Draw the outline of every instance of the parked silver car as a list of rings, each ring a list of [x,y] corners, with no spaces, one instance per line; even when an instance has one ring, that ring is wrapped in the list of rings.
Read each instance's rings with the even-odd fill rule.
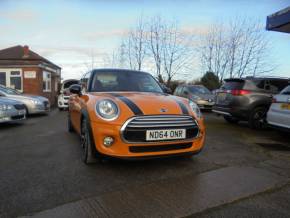
[[[24,120],[26,117],[26,112],[25,105],[22,103],[18,101],[13,100],[5,97],[0,97],[0,123],[15,121]]]
[[[282,90],[280,94],[274,96],[272,102],[272,104],[267,114],[267,121],[270,126],[276,128],[290,132],[290,86],[287,86],[286,88]]]
[[[22,102],[25,106],[25,107],[27,114],[33,114],[44,113],[49,112],[50,108],[50,104],[48,99],[44,97],[40,96],[28,95],[21,94],[21,93],[14,89],[9,88],[2,86],[0,86],[0,96],[4,96],[9,98],[15,100]]]
[[[210,92],[207,88],[201,85],[180,85],[175,89],[174,94],[175,95],[180,96],[186,98],[187,98],[193,101],[198,105],[200,109],[207,109],[211,110],[213,105],[215,104],[214,101],[214,94]]]

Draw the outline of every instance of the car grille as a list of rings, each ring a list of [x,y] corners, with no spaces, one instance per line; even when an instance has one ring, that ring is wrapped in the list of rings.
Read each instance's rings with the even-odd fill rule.
[[[18,116],[13,116],[11,117],[13,121],[14,120],[20,120],[25,118],[25,115],[16,115]]]
[[[44,106],[45,109],[49,109],[49,102],[47,101],[45,101],[43,102]]]
[[[15,109],[20,110],[24,110],[25,109],[25,105],[21,104],[15,104],[14,107]]]
[[[133,153],[153,152],[169,151],[174,150],[186,149],[191,147],[192,145],[192,143],[183,143],[179,144],[173,144],[149,146],[131,146],[129,147],[129,151]]]
[[[199,128],[196,121],[191,116],[175,115],[157,115],[153,116],[141,116],[135,117],[125,123],[121,129],[123,139],[127,142],[132,143],[139,143],[146,142],[146,131],[149,130],[176,129],[186,129],[186,139],[182,139],[183,140],[191,139],[197,137],[199,133]],[[175,139],[180,141],[181,139]],[[175,141],[173,140],[167,140],[170,141]]]

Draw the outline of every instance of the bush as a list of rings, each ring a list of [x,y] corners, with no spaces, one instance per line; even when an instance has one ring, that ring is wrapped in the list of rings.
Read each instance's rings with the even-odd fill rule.
[[[203,85],[207,88],[212,91],[213,90],[218,89],[221,85],[219,79],[214,73],[210,72],[206,72],[203,77],[202,77],[200,81],[202,85]]]

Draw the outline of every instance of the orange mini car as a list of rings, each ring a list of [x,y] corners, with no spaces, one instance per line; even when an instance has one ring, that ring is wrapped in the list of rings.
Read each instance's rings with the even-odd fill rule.
[[[205,128],[202,116],[198,107],[195,103],[187,99],[178,97],[164,93],[158,82],[148,73],[137,71],[114,69],[98,69],[87,73],[81,80],[81,85],[71,85],[70,92],[74,94],[70,97],[69,104],[68,129],[71,131],[75,130],[81,137],[81,145],[83,148],[83,153],[82,158],[85,163],[95,162],[98,157],[108,156],[122,158],[138,158],[174,155],[196,154],[202,149],[205,137]]]

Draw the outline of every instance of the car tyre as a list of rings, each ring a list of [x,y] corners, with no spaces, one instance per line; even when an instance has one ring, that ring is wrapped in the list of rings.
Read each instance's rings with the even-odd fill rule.
[[[68,132],[74,132],[74,129],[72,125],[71,119],[69,113],[68,115],[68,121],[67,125],[68,129]]]
[[[251,112],[250,117],[248,122],[250,127],[250,128],[260,130],[260,129],[264,129],[266,126],[266,120],[267,108],[265,107],[257,107]]]
[[[233,124],[237,124],[239,121],[239,119],[229,116],[224,116],[225,121],[227,121],[229,123]]]
[[[81,126],[81,145],[83,150],[82,155],[82,160],[85,164],[89,164],[96,163],[97,161],[97,159],[96,154],[97,154],[93,140],[91,134],[90,129],[90,125],[86,118],[85,117],[82,121]]]

